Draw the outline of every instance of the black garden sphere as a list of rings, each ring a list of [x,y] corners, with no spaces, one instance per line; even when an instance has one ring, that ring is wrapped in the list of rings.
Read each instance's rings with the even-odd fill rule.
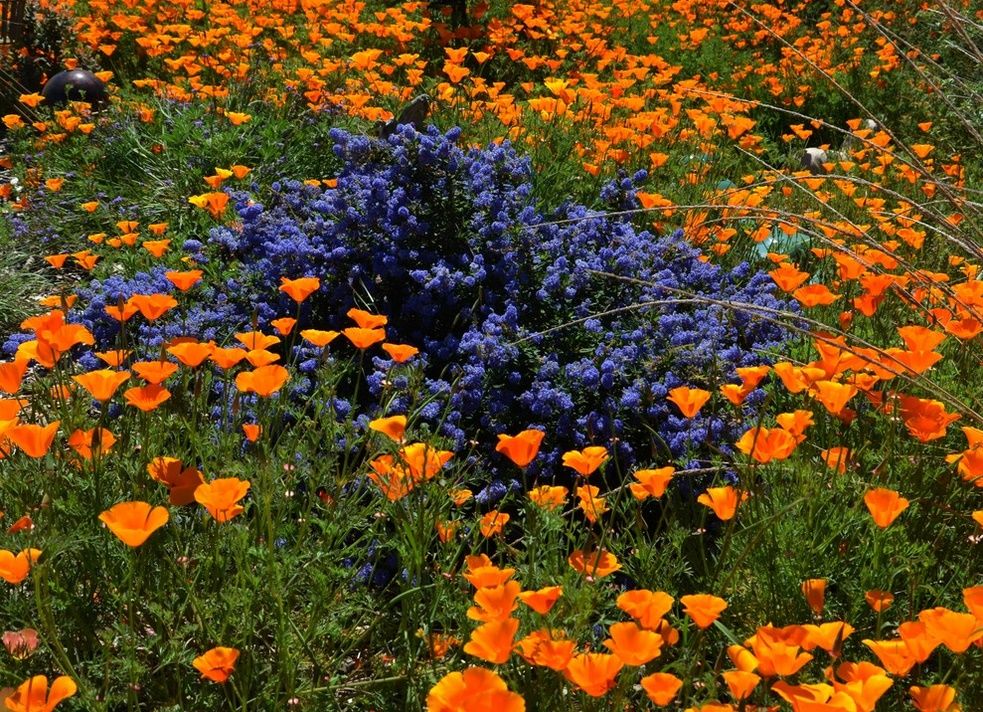
[[[41,93],[45,98],[46,104],[51,105],[65,104],[69,101],[86,101],[95,107],[103,105],[108,101],[108,93],[105,84],[90,71],[79,69],[61,71],[50,78],[45,84]]]

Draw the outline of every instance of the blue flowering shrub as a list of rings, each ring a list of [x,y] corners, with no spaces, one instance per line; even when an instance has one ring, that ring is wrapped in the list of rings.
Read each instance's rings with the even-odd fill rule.
[[[418,413],[462,447],[474,438],[489,482],[513,478],[515,469],[493,451],[496,435],[538,426],[549,435],[529,475],[546,478],[560,474],[559,455],[567,449],[601,443],[615,450],[620,471],[634,464],[710,457],[707,443],[725,451],[737,436],[736,409],[706,409],[695,419],[685,420],[666,398],[668,390],[682,384],[710,389],[735,380],[734,368],[762,363],[788,337],[785,330],[753,308],[795,309],[775,296],[771,278],[743,264],[729,271],[705,262],[680,233],[659,237],[637,227],[627,215],[612,215],[571,204],[545,216],[531,199],[534,177],[528,161],[506,144],[468,151],[457,144],[458,131],[418,133],[407,127],[385,141],[333,131],[337,183],[328,189],[287,179],[273,186],[272,197],[261,204],[245,192],[232,194],[240,221],[212,230],[206,241],[187,240],[183,248],[200,263],[227,265],[233,276],[207,288],[190,312],[163,325],[143,324],[141,338],[150,348],[184,332],[224,342],[236,330],[294,313],[296,306],[277,290],[281,277],[320,276],[323,288],[303,305],[300,327],[339,328],[351,325],[343,314],[354,305],[388,316],[387,340],[417,345],[428,402]],[[103,343],[110,343],[118,326],[102,309],[134,293],[172,291],[161,271],[126,278],[113,276],[81,290],[86,312],[79,315]],[[393,362],[378,356],[362,361],[369,387],[356,404],[338,400],[337,411],[374,411],[385,388]],[[644,173],[607,186],[600,197],[617,212],[639,207],[634,192]],[[294,356],[306,378],[299,390],[312,389],[319,351],[298,346]],[[404,412],[412,403],[387,389],[388,413]],[[751,415],[761,396],[755,392],[744,405]],[[490,499],[505,489],[499,482],[483,495]]]

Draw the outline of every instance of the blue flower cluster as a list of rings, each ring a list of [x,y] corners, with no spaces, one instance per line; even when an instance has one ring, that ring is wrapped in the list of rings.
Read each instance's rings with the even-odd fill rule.
[[[172,335],[166,329],[191,329],[197,337],[222,339],[256,315],[262,323],[294,312],[295,305],[277,291],[281,277],[320,276],[323,288],[303,305],[302,324],[326,329],[349,326],[344,314],[353,305],[389,316],[388,340],[419,346],[427,391],[440,396],[423,413],[461,446],[475,438],[486,448],[483,468],[492,484],[482,497],[490,501],[504,493],[516,469],[492,451],[496,435],[538,426],[548,435],[529,475],[548,479],[561,472],[560,455],[568,449],[603,443],[616,452],[618,467],[708,455],[707,442],[725,450],[738,434],[733,408],[705,412],[687,421],[665,397],[679,384],[709,388],[734,380],[734,368],[767,362],[767,352],[782,346],[788,332],[753,309],[795,309],[776,297],[771,279],[743,264],[729,271],[709,263],[678,233],[661,238],[637,227],[628,216],[608,214],[571,204],[545,216],[532,199],[532,166],[507,143],[469,151],[457,145],[459,131],[418,133],[406,126],[384,141],[334,130],[334,158],[342,166],[335,185],[323,189],[287,179],[274,185],[271,198],[261,205],[245,192],[232,194],[240,225],[213,229],[206,242],[189,241],[183,246],[199,259],[218,260],[236,269],[233,281],[211,287],[180,325],[144,327],[149,344]],[[88,309],[81,317],[103,340],[114,330],[101,308],[135,292],[171,291],[158,272],[92,283],[82,295]],[[634,190],[646,177],[643,172],[606,186],[600,198],[616,210],[639,207]],[[376,357],[365,362],[371,395],[380,396],[393,362]],[[302,370],[313,371],[316,352],[298,354]],[[392,404],[391,413],[409,406],[409,398]],[[752,411],[759,395],[753,394],[746,406]]]

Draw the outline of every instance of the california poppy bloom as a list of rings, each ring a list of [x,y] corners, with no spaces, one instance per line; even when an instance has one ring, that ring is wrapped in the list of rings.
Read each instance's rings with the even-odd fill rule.
[[[286,368],[278,365],[267,365],[258,368],[253,371],[245,371],[237,375],[235,381],[237,389],[242,392],[252,392],[262,397],[269,397],[281,389],[289,379],[290,375]]]
[[[17,555],[7,550],[0,550],[0,578],[12,585],[18,585],[26,579],[32,565],[42,554],[42,550],[31,548],[21,550]]]
[[[375,344],[385,340],[386,337],[385,330],[376,328],[371,329],[356,327],[349,327],[342,331],[343,335],[357,348],[361,350],[366,349]]]
[[[19,391],[28,366],[28,360],[15,360],[11,362],[0,363],[0,390],[8,394],[15,394]]]
[[[823,610],[825,601],[826,579],[808,579],[801,584],[801,590],[807,602],[815,615],[821,615]]]
[[[216,647],[207,651],[202,655],[194,659],[193,666],[201,673],[203,678],[218,683],[225,683],[233,672],[240,653],[236,648],[226,647]]]
[[[762,678],[759,675],[749,672],[738,670],[732,670],[721,673],[733,698],[739,701],[744,700],[749,697]]]
[[[221,347],[215,347],[208,358],[219,367],[224,370],[230,369],[245,359],[248,353],[245,349],[236,347],[225,348]]]
[[[722,487],[709,488],[697,498],[697,501],[713,510],[717,517],[723,521],[728,521],[734,517],[738,505],[746,500],[750,495],[745,491],[739,492],[729,485]]]
[[[234,336],[236,340],[249,350],[266,349],[281,342],[280,338],[276,336],[264,334],[258,331],[236,333]]]
[[[539,614],[544,615],[550,611],[558,599],[562,596],[563,592],[562,586],[549,586],[535,591],[526,591],[518,594],[519,600]]]
[[[906,498],[902,497],[895,491],[884,488],[877,488],[867,492],[864,497],[865,504],[878,527],[886,528],[908,507],[909,502]]]
[[[293,300],[299,304],[306,300],[309,296],[319,289],[321,285],[319,277],[303,277],[295,279],[288,279],[281,276],[281,285],[278,290],[285,293]]]
[[[635,471],[634,476],[640,482],[628,484],[630,489],[636,500],[643,500],[651,496],[658,498],[663,496],[675,472],[675,467],[670,466],[656,469],[645,469]]]
[[[474,595],[475,606],[470,607],[466,614],[469,619],[486,622],[505,620],[519,607],[517,598],[521,590],[521,585],[516,581],[509,581],[496,587],[485,587],[478,590]]]
[[[419,353],[419,349],[411,345],[403,344],[383,343],[381,347],[390,357],[396,363],[403,363]]]
[[[318,347],[323,348],[329,345],[341,333],[337,331],[327,331],[312,329],[307,329],[300,332],[302,337],[311,344]]]
[[[644,677],[640,680],[641,686],[652,703],[659,707],[669,705],[678,693],[682,686],[682,680],[671,674],[667,673],[654,673]]]
[[[137,294],[130,297],[127,301],[131,306],[135,306],[146,319],[152,322],[159,318],[168,311],[178,305],[177,301],[169,295],[161,294],[155,294],[147,295]]]
[[[894,595],[889,592],[875,589],[865,592],[865,599],[869,607],[876,612],[880,613],[887,609],[894,602]]]
[[[468,654],[494,664],[504,664],[510,656],[513,648],[514,638],[519,626],[519,621],[513,617],[508,619],[489,622],[480,626],[473,631],[468,642],[463,649]]]
[[[388,324],[388,317],[381,315],[375,315],[362,309],[352,308],[345,314],[354,321],[355,321],[358,327],[365,330],[375,330]]]
[[[651,630],[657,630],[666,614],[671,610],[674,601],[673,597],[662,591],[653,592],[645,589],[639,589],[625,592],[619,595],[616,603],[618,608],[630,615],[641,627]]]
[[[494,566],[486,554],[479,555],[469,555],[464,558],[468,570],[462,575],[471,585],[478,589],[486,587],[498,586],[511,578],[515,573],[515,569],[509,568],[501,568]]]
[[[77,686],[71,678],[66,676],[60,676],[53,681],[49,691],[47,676],[39,675],[31,678],[22,683],[6,700],[6,708],[12,712],[51,712],[59,703],[72,696],[77,692]]]
[[[542,430],[530,429],[513,436],[502,434],[497,435],[498,441],[496,451],[502,453],[520,468],[527,467],[537,455],[545,434]]]
[[[85,460],[90,460],[95,455],[102,455],[108,453],[116,442],[116,437],[106,428],[93,428],[88,430],[77,429],[68,437],[67,444]]]
[[[685,418],[693,418],[710,398],[710,392],[702,389],[685,387],[678,387],[670,390],[667,399],[675,404]]]
[[[661,648],[664,642],[661,636],[651,631],[641,627],[634,622],[613,623],[609,629],[610,638],[604,641],[604,645],[627,665],[632,666],[641,666],[661,655]]]
[[[250,423],[246,423],[241,426],[246,438],[249,442],[256,442],[259,438],[262,432],[262,425]]]
[[[112,398],[119,387],[130,378],[131,372],[102,369],[76,376],[72,379],[80,385],[97,401],[104,402]]]
[[[194,493],[195,500],[204,506],[211,516],[219,522],[227,522],[244,511],[244,507],[237,504],[247,493],[250,487],[250,482],[232,478],[221,478],[199,486]]]
[[[190,368],[196,368],[209,358],[213,352],[215,347],[214,343],[202,343],[195,341],[186,341],[169,346],[165,351],[178,359],[181,363]]]
[[[149,476],[167,487],[169,491],[169,502],[175,506],[185,506],[195,501],[194,491],[205,482],[202,472],[193,467],[185,467],[180,460],[170,457],[156,457],[148,464],[146,469]]]
[[[130,547],[137,547],[143,544],[152,533],[168,522],[169,516],[168,510],[162,506],[154,507],[146,502],[136,501],[119,503],[101,513],[98,518],[122,541]]]
[[[531,489],[528,493],[528,497],[533,503],[542,508],[551,511],[563,506],[569,493],[566,487],[560,486],[542,485]]]
[[[910,686],[909,693],[915,707],[920,712],[946,712],[957,709],[954,705],[957,691],[949,685],[937,684],[927,687]]]
[[[486,538],[490,538],[499,534],[503,531],[505,525],[510,519],[510,514],[493,510],[483,515],[479,523],[479,528],[482,535]]]
[[[369,423],[369,428],[374,431],[382,433],[397,443],[401,443],[404,437],[407,420],[405,415],[396,415],[393,416],[375,419]]]
[[[172,283],[175,287],[181,291],[187,291],[201,280],[204,273],[200,270],[189,270],[187,271],[169,271],[165,273],[165,278]]]
[[[131,368],[137,375],[148,383],[155,385],[159,385],[172,376],[177,372],[178,366],[171,362],[162,360],[154,361],[137,362],[132,364]]]
[[[270,323],[279,334],[285,336],[290,334],[297,322],[296,318],[283,317],[271,321]]]
[[[45,426],[30,424],[21,424],[10,428],[5,432],[5,436],[22,450],[25,454],[34,459],[39,459],[45,456],[51,448],[61,421],[54,421]]]
[[[597,653],[583,653],[573,657],[563,672],[564,676],[587,694],[593,697],[601,697],[617,685],[617,676],[625,663],[616,655]]]
[[[613,573],[621,568],[616,556],[606,550],[602,549],[594,551],[574,550],[568,558],[568,562],[573,569],[588,577],[588,581],[602,578]]]
[[[708,594],[696,594],[681,597],[680,601],[684,606],[684,612],[691,617],[699,628],[704,629],[709,627],[728,606],[724,599]]]
[[[529,664],[546,667],[556,671],[563,671],[568,665],[576,649],[576,642],[566,639],[562,631],[546,629],[540,629],[529,634],[517,642],[516,648],[522,658]]]
[[[790,456],[798,444],[795,437],[787,431],[781,428],[767,428],[758,426],[748,429],[735,444],[738,449],[745,454],[750,456],[756,461],[764,464],[774,460],[783,460]]]
[[[602,446],[589,446],[580,451],[569,451],[563,454],[562,461],[564,465],[573,469],[585,477],[588,476],[598,469],[608,458],[608,452],[606,448]]]
[[[499,712],[525,712],[525,703],[520,695],[509,691],[505,682],[493,671],[471,666],[462,672],[452,672],[446,675],[432,687],[427,697],[427,712],[460,712],[467,710],[482,708]]]

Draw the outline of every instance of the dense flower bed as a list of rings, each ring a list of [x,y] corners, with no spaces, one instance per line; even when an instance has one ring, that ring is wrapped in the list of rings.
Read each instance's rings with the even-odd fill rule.
[[[319,275],[324,286],[304,307],[301,323],[341,329],[346,309],[358,305],[389,316],[389,339],[420,346],[428,393],[437,395],[421,413],[461,446],[477,432],[486,445],[499,433],[539,426],[551,434],[550,443],[529,474],[553,476],[563,451],[593,443],[614,444],[622,464],[707,455],[703,442],[731,443],[738,434],[732,413],[710,411],[688,420],[666,399],[669,389],[686,384],[711,388],[734,379],[734,368],[762,363],[787,334],[752,308],[786,309],[768,275],[741,265],[730,271],[709,263],[678,233],[660,238],[637,228],[628,215],[609,214],[571,204],[546,217],[533,203],[531,167],[507,144],[469,151],[457,146],[458,131],[419,133],[408,127],[385,142],[336,130],[334,153],[342,168],[328,188],[287,179],[275,185],[272,199],[261,205],[243,191],[232,194],[240,223],[214,228],[206,241],[187,240],[183,247],[198,264],[217,259],[235,268],[221,285],[205,287],[196,306],[179,319],[141,325],[141,341],[154,350],[165,340],[190,333],[221,342],[256,317],[261,324],[294,311],[291,302],[277,290],[281,276]],[[111,343],[119,327],[103,310],[136,293],[165,293],[173,290],[160,269],[128,278],[113,275],[79,292],[84,309],[79,315],[103,348]],[[646,176],[643,172],[605,187],[600,197],[616,213],[639,206],[634,189]],[[366,363],[371,397],[379,397],[392,362],[379,356]],[[301,371],[313,376],[319,349],[300,346],[297,356]],[[503,459],[492,455],[485,464],[495,481]],[[725,308],[721,302],[749,305],[747,310]],[[409,404],[395,401],[389,409],[401,413]],[[299,395],[312,387],[309,380],[294,389]],[[744,406],[752,411],[757,400],[753,393]],[[339,401],[335,407],[346,412],[353,404]]]

